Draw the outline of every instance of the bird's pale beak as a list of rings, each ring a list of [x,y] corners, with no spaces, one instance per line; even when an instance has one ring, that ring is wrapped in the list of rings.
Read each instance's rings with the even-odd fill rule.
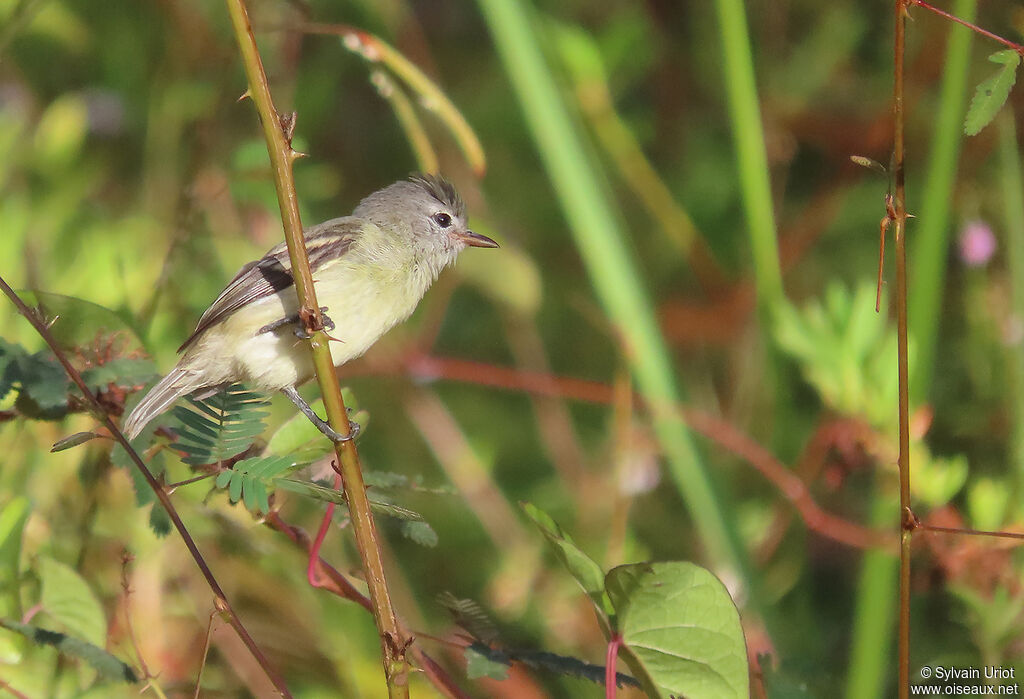
[[[453,237],[468,246],[486,248],[499,248],[498,243],[488,237],[469,230],[454,233]]]

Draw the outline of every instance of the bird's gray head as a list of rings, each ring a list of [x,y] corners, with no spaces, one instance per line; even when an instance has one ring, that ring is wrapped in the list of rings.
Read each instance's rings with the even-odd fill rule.
[[[410,238],[414,248],[426,257],[441,261],[442,266],[454,260],[455,256],[466,247],[498,247],[497,243],[485,236],[472,232],[468,227],[465,206],[454,186],[441,176],[416,174],[375,192],[363,199],[353,212],[354,216],[368,219],[387,231]]]

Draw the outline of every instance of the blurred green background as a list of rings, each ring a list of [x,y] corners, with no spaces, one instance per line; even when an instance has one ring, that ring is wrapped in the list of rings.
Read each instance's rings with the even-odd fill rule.
[[[849,161],[856,154],[887,164],[891,145],[892,11],[885,3],[755,2],[452,2],[260,0],[249,10],[278,109],[298,113],[296,181],[305,224],[346,214],[367,194],[419,168],[405,131],[369,76],[375,68],[332,35],[305,33],[305,24],[345,23],[380,36],[434,79],[474,129],[487,153],[487,175],[478,179],[441,121],[409,92],[446,173],[466,198],[473,228],[500,241],[501,251],[467,253],[432,289],[414,316],[341,374],[370,420],[358,446],[367,470],[402,473],[448,493],[402,492],[396,502],[422,513],[438,536],[434,547],[413,540],[389,519],[382,522],[395,605],[418,634],[449,639],[456,631],[437,597],[444,592],[479,601],[498,624],[504,643],[603,663],[604,642],[587,602],[518,509],[519,500],[544,508],[605,568],[632,561],[682,559],[706,564],[726,582],[740,609],[752,658],[760,654],[767,696],[885,697],[895,694],[896,356],[889,313],[874,314],[878,238],[888,177]],[[117,332],[115,355],[148,356],[165,372],[202,311],[239,267],[282,239],[263,137],[250,102],[226,10],[219,2],[0,0],[0,273],[13,287],[81,299],[63,302],[55,327],[89,367]],[[993,125],[967,140],[961,121],[974,86],[994,71],[984,58],[998,47],[917,8],[907,33],[907,172],[911,282],[915,511],[926,523],[1015,530],[1024,526],[1024,229],[1017,138],[1024,101],[1018,89]],[[49,455],[52,442],[96,425],[92,417],[34,420],[13,390],[0,403],[3,617],[18,619],[37,604],[57,561],[78,571],[103,614],[86,626],[98,644],[138,666],[137,650],[167,696],[192,696],[213,602],[177,536],[155,537],[126,470],[111,464],[108,440]],[[307,586],[303,556],[289,541],[204,482],[176,490],[175,502],[247,626],[300,697],[378,697],[383,691],[374,627],[363,609]],[[924,665],[1017,667],[1024,647],[1020,553],[1002,540],[921,534],[915,537],[912,674]],[[128,696],[138,690],[96,680],[94,671],[0,631],[0,679],[30,696]],[[603,696],[603,689],[586,681],[516,668],[508,681],[467,680],[459,648],[421,636],[421,642],[474,697]],[[267,683],[227,626],[216,626],[202,679],[204,697],[266,695]],[[1021,7],[957,0],[947,8],[1017,41],[1024,29]],[[829,519],[810,517],[758,471],[794,474]],[[33,351],[43,345],[7,302],[0,304],[0,338]],[[289,493],[277,494],[286,521],[314,532],[323,508]],[[323,555],[345,573],[359,568],[348,532],[333,532]],[[136,557],[127,568],[134,649],[126,627],[121,560],[125,548]],[[275,398],[268,436],[291,416],[291,404]],[[168,482],[188,478],[188,467],[168,457]],[[68,624],[42,604],[40,625]],[[435,691],[417,677],[416,696]]]

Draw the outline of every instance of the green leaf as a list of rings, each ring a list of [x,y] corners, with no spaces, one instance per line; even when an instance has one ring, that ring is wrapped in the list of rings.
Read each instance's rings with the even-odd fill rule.
[[[216,487],[222,489],[227,488],[232,503],[242,499],[247,509],[253,512],[269,513],[269,498],[267,486],[273,487],[274,479],[283,473],[297,466],[296,462],[288,456],[272,456],[246,459],[236,463],[232,468],[219,473],[215,481]]]
[[[164,508],[158,503],[154,502],[151,507],[149,521],[149,525],[152,531],[159,537],[164,537],[169,534],[172,528],[172,524],[169,516]]]
[[[968,520],[972,528],[984,530],[997,530],[1001,528],[1006,520],[1006,514],[1011,501],[1012,488],[1006,482],[988,477],[982,477],[973,482],[967,494],[967,506]]]
[[[499,653],[492,650],[490,654],[484,654],[480,645],[473,645],[466,648],[464,653],[467,663],[467,678],[472,679],[487,677],[501,681],[506,680],[511,663],[507,660],[496,659],[492,657]]]
[[[568,570],[594,604],[602,628],[607,634],[612,624],[609,619],[614,615],[614,610],[605,590],[605,577],[599,565],[575,545],[572,539],[549,515],[530,503],[521,503],[522,509],[545,537],[558,558]]]
[[[29,501],[24,496],[17,496],[5,505],[0,513],[0,592],[10,597],[10,603],[3,605],[7,612],[18,615],[22,613],[19,591],[22,542],[23,531],[31,510]]]
[[[474,640],[484,644],[493,644],[498,640],[499,634],[493,622],[477,601],[471,599],[459,598],[446,591],[437,596],[438,602],[447,609],[454,623],[468,633]]]
[[[24,349],[17,345],[9,343],[0,338],[0,400],[6,397],[16,381],[19,381],[19,359],[27,355]]]
[[[969,470],[967,459],[961,455],[944,458],[932,456],[924,445],[916,443],[911,447],[911,461],[914,465],[915,476],[912,493],[915,499],[925,504],[930,509],[936,509],[945,505],[960,492],[967,481]],[[998,523],[992,528],[999,528]]]
[[[343,492],[330,487],[290,478],[276,478],[273,483],[278,487],[320,501],[338,504],[347,507],[347,502]],[[406,521],[422,521],[423,517],[414,511],[373,497],[369,497],[371,510],[375,513]]]
[[[554,672],[558,674],[580,678],[599,684],[604,685],[605,681],[605,667],[587,663],[573,657],[560,655],[544,651],[509,649],[504,652],[510,660],[529,666],[533,669]],[[633,677],[616,671],[616,685],[620,687],[625,686],[641,686]]]
[[[304,461],[314,461],[320,457],[332,452],[334,448],[332,442],[324,437],[312,422],[301,413],[296,413],[273,432],[267,444],[266,453],[280,455],[290,454]],[[310,406],[321,415],[322,401],[317,401]]]
[[[402,535],[416,543],[429,548],[433,548],[437,546],[439,540],[436,531],[425,521],[403,521],[400,528]]]
[[[24,291],[21,296],[27,305],[34,307],[44,318],[55,320],[49,329],[59,346],[67,351],[72,352],[78,348],[87,348],[99,345],[109,346],[118,357],[125,357],[130,353],[142,348],[142,344],[132,328],[120,314],[106,307],[77,297],[38,291]],[[130,362],[143,362],[149,364],[152,372],[152,364],[149,360],[131,359]]]
[[[616,613],[617,627],[625,642],[621,651],[649,695],[655,697],[683,696],[745,699],[750,696],[746,648],[738,612],[724,585],[707,570],[687,562],[663,562],[625,565],[612,569],[606,577],[607,590]]]
[[[243,386],[235,384],[204,401],[187,398],[192,407],[176,406],[171,413],[177,420],[178,441],[174,445],[175,449],[185,452],[184,462],[192,466],[218,463],[245,451],[263,430],[267,404],[266,397],[246,390]]]
[[[477,641],[466,648],[465,655],[467,662],[467,674],[472,678],[487,676],[497,679],[502,679],[498,672],[507,672],[508,667],[514,663],[520,663],[535,670],[544,671],[577,678],[603,685],[605,681],[605,667],[584,662],[577,658],[541,651],[514,649],[495,649]],[[639,683],[631,676],[616,672],[616,685],[620,687],[626,686],[639,687]]]
[[[81,372],[83,379],[91,391],[98,392],[106,389],[109,384],[122,387],[127,387],[144,385],[155,377],[154,363],[150,360],[139,358],[119,357],[100,365],[89,367]]]
[[[51,453],[63,451],[78,446],[98,437],[99,435],[93,432],[78,432],[62,439],[53,444],[50,449]]]
[[[35,644],[52,646],[62,653],[80,658],[97,670],[104,677],[129,683],[134,683],[139,681],[132,667],[94,644],[60,633],[0,618],[0,626],[23,635]]]
[[[1002,66],[996,73],[979,84],[973,97],[965,119],[964,131],[966,135],[974,136],[992,121],[1007,99],[1016,79],[1016,70],[1021,60],[1020,54],[1013,50],[1005,50],[990,55],[988,60]]]
[[[41,604],[47,614],[66,628],[74,635],[98,646],[106,644],[107,624],[101,605],[84,579],[72,568],[51,558],[41,557],[38,561],[38,572],[42,583]]]
[[[20,356],[18,362],[18,370],[21,387],[16,405],[21,412],[30,417],[45,420],[61,419],[67,412],[68,394],[72,386],[63,368],[48,350],[34,354]]]

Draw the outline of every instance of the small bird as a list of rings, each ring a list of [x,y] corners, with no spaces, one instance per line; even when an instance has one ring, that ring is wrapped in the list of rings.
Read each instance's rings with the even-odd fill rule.
[[[415,174],[363,198],[351,216],[332,219],[305,230],[304,235],[318,301],[325,303],[323,320],[333,339],[329,346],[336,367],[360,356],[394,325],[408,318],[439,273],[466,247],[497,248],[496,241],[468,229],[465,206],[453,185],[441,176]],[[209,397],[225,386],[241,381],[257,391],[281,391],[325,434],[336,441],[347,440],[323,421],[301,397],[295,388],[313,376],[313,368],[295,292],[287,248],[283,243],[269,250],[261,259],[245,265],[201,317],[194,332],[177,351],[184,354],[176,366],[144,397],[124,422],[123,430],[130,440],[181,397],[192,394],[199,399]]]

